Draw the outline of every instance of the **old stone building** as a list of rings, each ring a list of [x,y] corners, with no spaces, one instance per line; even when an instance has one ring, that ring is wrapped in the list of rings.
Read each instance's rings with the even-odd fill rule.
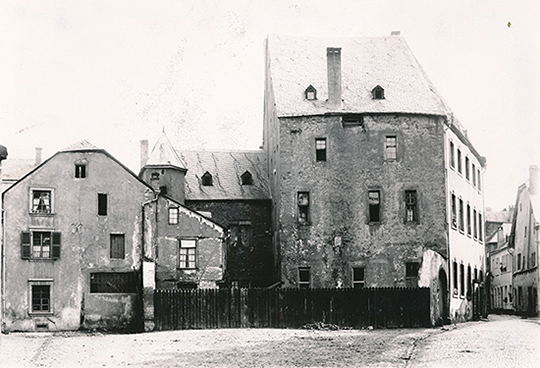
[[[464,131],[426,76],[403,39],[399,36],[346,39],[306,39],[272,36],[267,39],[264,129],[264,147],[267,157],[273,213],[273,235],[278,275],[285,286],[308,287],[354,287],[429,286],[432,291],[432,321],[471,319],[473,282],[482,280],[484,270],[482,177],[485,161],[472,146]]]
[[[537,316],[540,309],[538,295],[538,287],[540,278],[539,265],[539,255],[538,248],[540,240],[540,222],[539,218],[540,208],[540,202],[538,166],[531,165],[529,171],[529,180],[518,188],[516,203],[512,224],[512,228],[510,238],[510,246],[513,251],[513,304],[515,312],[522,315]]]

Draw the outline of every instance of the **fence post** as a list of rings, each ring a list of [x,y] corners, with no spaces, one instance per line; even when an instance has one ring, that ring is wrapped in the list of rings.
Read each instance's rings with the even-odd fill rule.
[[[142,265],[143,291],[142,300],[143,298],[143,307],[144,329],[146,331],[153,331],[155,327],[155,312],[154,307],[155,271],[155,265],[153,262],[149,262],[145,261]]]

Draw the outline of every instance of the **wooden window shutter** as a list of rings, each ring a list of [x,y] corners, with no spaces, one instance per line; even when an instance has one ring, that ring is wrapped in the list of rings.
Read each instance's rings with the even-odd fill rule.
[[[59,232],[53,232],[52,235],[52,258],[54,259],[58,259],[60,258],[61,238],[61,233]]]
[[[30,232],[22,232],[21,235],[21,253],[22,259],[29,259],[31,256],[31,241]]]

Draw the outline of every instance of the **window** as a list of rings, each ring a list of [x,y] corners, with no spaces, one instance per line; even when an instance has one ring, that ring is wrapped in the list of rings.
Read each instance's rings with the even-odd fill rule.
[[[380,86],[379,85],[374,88],[373,87],[372,94],[372,98],[375,99],[384,99],[384,89]]]
[[[472,288],[471,273],[471,269],[470,265],[468,265],[467,270],[467,291],[466,295],[469,300],[472,296]]]
[[[482,216],[479,212],[478,217],[478,238],[481,242],[483,239],[483,231],[482,220]]]
[[[159,189],[160,194],[167,195],[168,191],[168,190],[167,186],[160,186]]]
[[[86,178],[86,164],[75,164],[75,178]]]
[[[521,253],[518,253],[517,258],[517,269],[520,270],[521,268]]]
[[[196,251],[197,241],[193,239],[180,239],[179,262],[179,269],[196,269]]]
[[[317,98],[317,90],[311,85],[307,87],[305,91],[305,99],[310,100],[316,100]]]
[[[417,194],[416,190],[406,190],[405,193],[406,215],[406,217],[405,221],[408,222],[417,222],[418,220],[417,198]]]
[[[477,186],[478,190],[481,190],[481,173],[479,169],[477,171]]]
[[[309,288],[310,286],[310,268],[306,267],[299,267],[298,272],[298,286],[301,288]]]
[[[470,237],[472,233],[471,218],[471,209],[469,204],[467,204],[467,233]]]
[[[536,252],[532,252],[530,257],[529,260],[531,264],[530,266],[531,268],[536,266]]]
[[[249,249],[252,243],[252,227],[250,221],[241,221],[235,224],[231,224],[230,229],[230,238],[232,247],[239,247],[245,249]]]
[[[353,277],[353,288],[363,288],[365,285],[365,268],[363,267],[355,267],[352,269]]]
[[[465,275],[464,266],[461,262],[460,267],[460,295],[463,296],[464,296],[465,290]]]
[[[177,207],[170,207],[168,210],[168,221],[170,225],[178,224],[179,214],[179,208]]]
[[[476,168],[475,164],[472,164],[472,176],[473,186],[476,187]]]
[[[385,145],[385,159],[388,160],[396,160],[397,158],[397,137],[395,136],[386,136]]]
[[[405,282],[407,287],[416,287],[418,286],[419,274],[419,263],[417,262],[406,262],[405,265]]]
[[[202,185],[205,186],[213,186],[213,179],[212,175],[208,172],[205,172],[202,177]]]
[[[343,127],[362,126],[364,125],[364,119],[363,115],[357,114],[347,114],[342,116],[342,123]]]
[[[453,261],[453,269],[452,267],[453,275],[453,281],[454,295],[456,295],[457,297],[458,291],[458,266],[456,261]]]
[[[369,215],[369,222],[379,222],[380,220],[380,191],[376,190],[372,190],[368,192]]]
[[[21,237],[21,254],[23,259],[56,259],[60,258],[61,233],[57,232],[22,232]]]
[[[51,285],[44,285],[40,283],[33,283],[30,285],[31,291],[31,309],[30,313],[49,313],[52,311],[51,302]]]
[[[160,176],[161,175],[157,172],[152,172],[151,175],[151,180],[159,180]]]
[[[253,185],[253,179],[252,175],[249,171],[245,171],[241,176],[242,185]]]
[[[31,212],[35,214],[52,214],[52,190],[32,190],[32,201]]]
[[[527,226],[525,226],[524,229],[524,236],[526,239],[527,235]]]
[[[466,157],[465,160],[465,176],[468,181],[470,178],[470,170],[469,165],[470,167],[470,162],[468,157]]]
[[[98,215],[102,216],[106,216],[107,214],[107,209],[108,195],[103,193],[98,193]]]
[[[452,228],[457,228],[457,209],[456,198],[455,194],[452,194],[451,197],[451,205],[452,215],[451,222]]]
[[[462,154],[460,149],[457,149],[457,159],[458,173],[462,174]]]
[[[450,142],[450,164],[451,168],[455,168],[455,147],[453,142]]]
[[[134,272],[103,272],[99,273],[90,273],[90,293],[136,293],[137,290],[136,285],[136,278]]]
[[[125,257],[125,239],[124,234],[110,234],[110,258],[115,259],[124,259]]]
[[[477,239],[478,237],[477,218],[477,214],[476,210],[473,210],[473,233],[474,239]]]
[[[309,192],[298,192],[297,194],[298,216],[298,221],[301,223],[308,223],[310,219],[309,212]]]
[[[464,213],[463,200],[461,199],[459,199],[459,229],[460,231],[464,231]]]
[[[327,157],[326,153],[327,149],[326,138],[317,138],[316,140],[315,138],[316,148],[316,161],[326,161],[326,157]]]
[[[474,280],[477,281],[478,281],[478,271],[476,267],[474,269]]]

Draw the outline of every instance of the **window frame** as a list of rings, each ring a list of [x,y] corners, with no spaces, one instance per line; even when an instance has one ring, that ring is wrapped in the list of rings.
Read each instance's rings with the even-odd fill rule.
[[[466,232],[465,231],[465,223],[464,206],[464,202],[462,198],[460,198],[458,199],[459,203],[458,210],[459,210],[458,227],[459,231],[462,233]]]
[[[168,224],[171,225],[177,225],[179,222],[179,207],[175,206],[170,206],[168,209]]]
[[[180,238],[178,244],[178,260],[177,265],[178,269],[185,270],[193,270],[198,268],[198,239],[192,238]],[[194,246],[187,246],[188,242],[193,242]]]
[[[53,315],[54,313],[53,297],[54,293],[54,284],[53,279],[47,278],[48,279],[28,279],[28,311],[29,315],[38,316]],[[48,287],[48,298],[49,310],[33,310],[34,304],[34,286],[39,287]]]
[[[450,148],[450,167],[453,169],[455,169],[455,146],[452,140],[451,142],[450,140],[449,144]]]
[[[387,161],[397,161],[399,156],[398,153],[398,136],[395,134],[388,134],[390,135],[385,135],[384,150],[384,159]],[[392,138],[393,140],[393,145],[391,142]]]
[[[103,217],[108,216],[109,208],[109,197],[108,193],[96,193],[98,194],[97,199],[97,215],[101,217]],[[104,203],[103,201],[104,198]]]
[[[297,219],[298,224],[310,224],[311,220],[310,205],[310,191],[298,191],[296,195]],[[305,197],[302,200],[301,197]]]
[[[466,296],[465,295],[465,268],[463,263],[461,262],[459,265],[459,284],[460,282],[459,295],[462,297]]]
[[[318,162],[326,162],[327,160],[327,148],[328,150],[327,138],[315,138],[315,161]],[[319,142],[320,143],[322,143],[323,148],[320,148]]]
[[[213,176],[207,170],[201,177],[201,182],[202,186],[213,186]]]
[[[241,176],[241,182],[242,186],[251,185],[253,185],[253,175],[249,172],[251,171],[246,170]]]
[[[132,270],[127,272],[91,272],[89,275],[90,279],[89,290],[91,294],[133,294],[137,293],[137,287],[136,283],[138,282],[136,275]],[[114,280],[115,276],[118,279],[125,278],[120,286],[127,288],[114,290],[117,285],[114,285]],[[113,278],[113,281],[107,279],[105,276],[109,276]]]
[[[405,202],[405,223],[419,223],[420,218],[419,215],[419,200],[418,191],[414,189],[404,190]],[[409,194],[415,194],[411,197],[414,198],[414,203],[410,204],[409,201],[410,197]],[[412,219],[409,218],[409,210],[412,210]]]
[[[468,181],[470,181],[470,160],[468,156],[466,154],[465,159],[465,179]]]
[[[309,101],[312,101],[317,100],[317,90],[311,85],[310,85],[305,89],[304,94],[304,98]],[[311,99],[310,93],[314,94],[311,96],[313,96]]]
[[[385,99],[385,92],[384,88],[379,85],[378,85],[374,87],[371,92],[372,92],[372,99],[376,100],[380,100]]]
[[[359,288],[364,288],[365,286],[365,267],[363,266],[355,266],[351,267],[351,274],[352,288],[356,289]],[[356,277],[357,275],[356,270],[360,271],[361,269],[361,278],[357,279]]]
[[[125,259],[126,254],[125,239],[125,234],[123,233],[111,233],[109,238],[110,244],[110,254],[109,254],[111,259]],[[115,239],[122,239],[121,245],[119,248],[121,249],[116,249],[112,246],[115,244],[115,242],[117,246],[119,244],[112,240]],[[117,256],[120,255],[121,253],[121,256]]]
[[[21,259],[36,261],[47,261],[60,259],[61,253],[61,245],[62,241],[61,237],[61,233],[50,230],[41,229],[38,231],[31,230],[21,232]],[[34,257],[35,246],[34,242],[35,238],[35,234],[49,234],[50,239],[49,250],[49,257]],[[43,248],[43,245],[40,246]]]
[[[457,166],[458,172],[459,174],[463,174],[462,161],[462,154],[461,149],[457,148]]]
[[[79,179],[83,179],[87,177],[87,165],[86,163],[82,163],[76,162],[75,165],[75,178]]]
[[[30,215],[37,216],[47,216],[54,215],[54,188],[38,187],[30,187],[29,190],[29,211]],[[49,192],[49,211],[40,211],[34,210],[35,205],[34,204],[34,192]],[[35,206],[39,207],[41,204],[39,203]]]
[[[373,189],[369,189],[367,193],[368,215],[368,223],[378,223],[382,222],[381,216],[382,202],[382,197],[380,189],[375,188]],[[377,196],[378,203],[372,203],[372,194],[376,194]],[[375,214],[376,210],[376,219],[373,218],[372,214]]]
[[[304,288],[308,289],[311,288],[311,268],[306,266],[300,266],[297,273],[298,279],[298,287],[302,289]],[[302,273],[306,274],[307,272],[307,281],[306,281],[302,279]]]
[[[451,193],[451,226],[454,230],[458,228],[458,217],[457,198],[455,194],[456,193]]]

